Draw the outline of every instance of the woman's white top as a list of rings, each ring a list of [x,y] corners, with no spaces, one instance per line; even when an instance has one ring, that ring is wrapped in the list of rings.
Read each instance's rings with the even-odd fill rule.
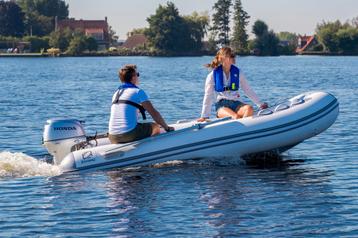
[[[125,133],[130,131],[134,129],[137,125],[139,114],[139,110],[135,107],[131,105],[125,104],[120,104],[112,104],[110,117],[109,124],[109,134],[116,135]],[[126,88],[123,92],[120,97],[121,100],[128,100],[140,104],[144,102],[149,100],[149,98],[145,92],[141,89],[137,88]],[[113,94],[112,102],[115,100],[118,92],[118,90]]]
[[[243,102],[240,96],[239,91],[233,91],[215,92],[215,84],[213,76],[213,71],[208,74],[206,79],[205,86],[205,92],[203,102],[201,117],[205,118],[209,118],[211,114],[211,109],[214,102],[218,102],[222,99],[224,99]],[[259,107],[262,103],[256,94],[251,88],[248,83],[244,75],[240,70],[240,76],[239,81],[240,87],[249,98]],[[228,78],[223,71],[224,86],[229,86],[230,82],[230,73]]]

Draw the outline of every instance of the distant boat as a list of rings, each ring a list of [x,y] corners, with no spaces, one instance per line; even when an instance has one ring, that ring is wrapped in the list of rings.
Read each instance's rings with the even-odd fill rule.
[[[74,119],[49,119],[45,125],[43,138],[45,147],[54,158],[54,163],[60,166],[63,172],[82,170],[106,169],[135,166],[149,165],[174,160],[187,160],[201,158],[223,158],[244,156],[248,154],[275,150],[279,152],[285,151],[305,140],[321,133],[331,126],[335,121],[339,113],[339,103],[333,95],[323,92],[306,92],[269,108],[256,112],[254,116],[236,120],[228,118],[216,119],[209,122],[199,123],[195,121],[180,121],[172,125],[176,130],[172,132],[160,134],[160,135],[124,144],[110,144],[106,135],[91,137],[86,136],[82,122]]]

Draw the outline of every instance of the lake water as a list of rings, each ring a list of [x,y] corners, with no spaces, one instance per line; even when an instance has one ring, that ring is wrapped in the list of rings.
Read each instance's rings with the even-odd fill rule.
[[[155,106],[170,123],[179,119],[199,117],[205,78],[208,71],[202,66],[210,61],[211,57],[154,58],[146,57],[109,57],[105,58],[0,58],[0,237],[89,237],[94,236],[117,237],[275,237],[309,236],[326,237],[358,237],[358,115],[357,111],[358,57],[270,57],[264,58],[248,57],[238,58],[237,62],[246,75],[252,87],[262,100],[272,104],[306,91],[321,90],[334,94],[340,102],[340,114],[335,124],[325,132],[299,145],[285,153],[282,160],[247,165],[238,159],[228,163],[217,161],[172,162],[155,166],[83,173],[61,174],[56,166],[46,163],[52,159],[41,145],[43,125],[48,118],[58,117],[75,118],[86,121],[86,131],[90,134],[107,131],[112,94],[118,85],[117,69],[124,64],[133,63],[138,65],[141,76],[141,87],[146,90]]]

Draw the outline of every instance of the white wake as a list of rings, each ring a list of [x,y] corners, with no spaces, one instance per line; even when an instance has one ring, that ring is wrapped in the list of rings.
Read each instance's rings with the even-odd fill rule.
[[[24,177],[45,176],[47,177],[59,175],[61,174],[59,167],[34,158],[22,153],[0,152],[0,178],[17,177],[15,178]]]

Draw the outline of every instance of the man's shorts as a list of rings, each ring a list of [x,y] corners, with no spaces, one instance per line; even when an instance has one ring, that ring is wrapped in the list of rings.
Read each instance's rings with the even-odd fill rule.
[[[109,134],[109,140],[110,140],[112,144],[126,143],[143,139],[151,136],[152,132],[152,124],[154,123],[138,123],[136,127],[132,130],[128,132],[122,134],[114,135]]]

